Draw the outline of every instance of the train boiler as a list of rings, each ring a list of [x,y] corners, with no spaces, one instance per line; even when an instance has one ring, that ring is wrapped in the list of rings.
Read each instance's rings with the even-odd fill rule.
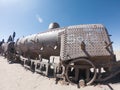
[[[31,35],[24,37],[19,38],[15,43],[15,45],[16,55],[19,56],[22,63],[25,67],[37,72],[38,72],[47,76],[52,76],[56,78],[56,80],[59,78],[66,82],[74,84],[87,85],[91,84],[95,81],[105,80],[107,78],[101,78],[101,76],[104,77],[101,71],[103,68],[106,73],[111,72],[112,74],[113,65],[118,65],[119,68],[120,66],[120,65],[116,64],[116,61],[115,56],[113,52],[112,43],[110,40],[109,35],[106,28],[101,24],[90,24],[76,25],[60,28],[58,23],[52,23],[49,25],[49,29],[45,32]]]
[[[42,57],[42,58],[49,59],[49,57],[53,55],[58,56],[60,56],[60,42],[59,38],[60,40],[59,33],[63,31],[64,31],[64,27],[63,29],[61,28],[53,29],[53,31],[50,27],[50,31],[49,29],[46,33],[40,33],[31,35],[24,37],[21,38],[17,40],[16,45],[16,49],[19,54],[22,55],[27,58],[30,57],[32,59],[39,59],[39,55],[43,56]],[[59,27],[59,25],[57,23],[53,23],[56,25],[53,27]],[[51,28],[51,25],[50,26]]]

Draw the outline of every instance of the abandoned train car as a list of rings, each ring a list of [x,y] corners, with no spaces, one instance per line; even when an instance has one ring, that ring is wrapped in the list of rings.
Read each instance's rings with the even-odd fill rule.
[[[51,23],[48,30],[45,32],[31,35],[24,37],[19,38],[14,44],[16,57],[18,57],[21,62],[25,67],[37,72],[38,72],[49,77],[51,76],[57,78],[61,79],[64,81],[75,84],[81,83],[79,84],[83,85],[81,84],[86,84],[88,85],[101,78],[100,76],[102,75],[101,69],[103,68],[106,72],[110,72],[112,68],[112,64],[117,62],[116,61],[115,56],[113,52],[112,43],[110,40],[109,35],[106,28],[101,24],[89,24],[77,25],[60,28],[58,23]],[[13,57],[15,58],[12,59],[17,60],[19,59],[17,58]],[[7,56],[12,56],[12,53]]]

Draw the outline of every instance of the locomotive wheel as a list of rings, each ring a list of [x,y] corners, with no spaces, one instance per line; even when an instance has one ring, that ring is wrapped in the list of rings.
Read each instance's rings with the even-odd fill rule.
[[[86,74],[82,76],[86,76],[90,78],[89,79],[88,81],[85,77],[84,79],[85,81],[86,85],[90,85],[91,84],[95,81],[96,77],[97,74],[95,65],[90,61],[84,58],[79,58],[81,59],[77,59],[69,62],[69,64],[67,65],[65,73],[67,81],[72,84],[79,84],[79,80],[83,79],[81,76],[80,78],[80,75],[81,73],[82,74],[84,73],[79,70],[85,70],[83,71],[89,70],[89,72],[85,73],[84,74]],[[77,76],[79,77],[77,81],[76,81],[72,79],[76,78],[76,77],[75,73],[76,75],[75,71],[73,77],[70,76],[69,71],[69,70],[71,67],[75,69],[75,67],[79,67],[77,69]],[[94,70],[92,76],[91,78],[90,71],[91,68],[95,69]],[[79,62],[85,63],[87,64],[82,64]],[[84,67],[81,66],[84,65]],[[79,71],[80,73],[80,74],[79,75]]]

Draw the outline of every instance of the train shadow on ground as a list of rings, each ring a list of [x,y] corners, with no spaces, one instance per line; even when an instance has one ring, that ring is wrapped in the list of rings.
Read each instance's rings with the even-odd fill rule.
[[[109,90],[114,90],[114,89],[111,84],[119,84],[120,82],[120,72],[119,74],[112,78],[106,81],[102,82],[96,82],[94,85],[96,86],[100,84],[101,85],[105,85],[109,87]]]
[[[110,83],[115,84],[116,83],[120,83],[120,72],[119,74],[112,78],[102,83],[105,84]]]
[[[120,83],[120,72],[119,74],[112,78],[104,82],[103,81],[103,85],[107,85],[108,86],[110,90],[114,90],[112,86],[110,85],[112,84],[116,84]]]

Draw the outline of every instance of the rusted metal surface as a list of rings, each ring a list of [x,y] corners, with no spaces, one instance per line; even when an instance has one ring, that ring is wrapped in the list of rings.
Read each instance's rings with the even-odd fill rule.
[[[44,58],[49,59],[49,57],[54,55],[55,56],[60,56],[60,45],[59,36],[58,34],[63,31],[64,31],[64,28],[56,28],[58,29],[53,29],[43,33],[40,33],[24,37],[19,39],[16,43],[16,49],[19,54],[20,52],[20,55],[22,55],[27,58],[28,57],[32,58],[33,59],[39,58],[37,57],[40,55]]]
[[[10,56],[9,59],[14,58],[13,56],[15,55],[19,57],[21,61],[21,64],[25,67],[33,71],[40,73],[49,77],[50,76],[56,77],[56,82],[58,78],[63,80],[69,82],[69,83],[80,84],[80,86],[88,85],[99,79],[99,81],[102,80],[106,80],[120,73],[119,69],[120,65],[120,63],[116,61],[115,56],[113,52],[112,46],[112,42],[110,40],[108,33],[106,29],[103,25],[99,24],[87,24],[85,25],[80,25],[70,26],[62,28],[58,28],[59,26],[56,27],[56,25],[50,26],[49,30],[43,33],[34,34],[29,36],[23,37],[17,40],[14,46],[14,42],[12,43],[7,43],[4,45],[8,55]],[[101,72],[101,68],[105,70],[105,74],[108,74],[108,77],[102,78],[100,78],[104,76],[104,73]],[[110,75],[109,73],[115,73],[114,75]],[[58,60],[54,58],[59,56]],[[91,68],[92,69],[94,70],[92,72]],[[15,52],[13,52],[14,50],[15,48]],[[98,73],[97,71],[98,68]]]
[[[85,25],[71,26],[67,28],[61,36],[61,51],[60,55],[62,60],[68,60],[80,57],[93,57],[100,56],[98,57],[106,56],[110,56],[113,52],[112,47],[107,44],[110,44],[111,43],[109,39],[108,34],[104,26],[100,24],[92,24],[88,25]],[[108,48],[110,52],[108,52],[107,48],[106,50],[106,46]]]
[[[77,59],[70,62],[69,63],[66,68],[66,78],[70,83],[74,84],[75,83],[80,83],[78,82],[82,79],[85,79],[86,81],[85,80],[86,84],[87,85],[88,85],[94,82],[96,78],[97,72],[96,73],[96,68],[92,62],[86,59],[82,58],[81,59]],[[92,77],[90,77],[90,67],[93,68],[94,72]],[[84,63],[84,67],[82,64],[83,62],[88,64],[85,65]],[[71,75],[68,73],[72,73],[72,74]],[[74,73],[73,75],[73,71]]]

